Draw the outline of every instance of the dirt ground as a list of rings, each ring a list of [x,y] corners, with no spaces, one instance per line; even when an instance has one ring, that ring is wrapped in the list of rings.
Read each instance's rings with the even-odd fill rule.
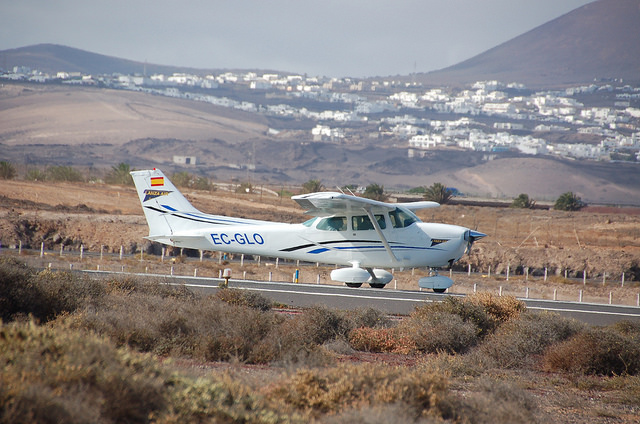
[[[584,301],[636,305],[640,285],[640,210],[630,208],[586,209],[579,212],[568,212],[454,205],[444,205],[439,208],[421,211],[422,220],[463,225],[483,232],[489,235],[474,245],[472,252],[457,263],[452,272],[455,292],[468,294],[474,290],[489,290],[524,297],[528,291],[529,297],[577,301],[581,289]],[[217,276],[223,267],[237,267],[233,275],[249,278],[259,278],[290,281],[298,264],[273,261],[248,257],[241,264],[238,257],[230,265],[222,262],[217,253],[207,254],[201,263],[199,257],[179,257],[180,251],[167,251],[167,257],[162,262],[161,247],[144,240],[148,230],[134,188],[101,184],[34,182],[11,180],[0,185],[0,240],[3,248],[23,249],[24,254],[37,255],[43,243],[48,257],[42,260],[66,263],[79,262],[81,249],[86,267],[109,266],[121,268],[124,262],[129,270],[167,272],[172,265],[175,272],[190,275]],[[200,210],[211,213],[285,222],[301,222],[308,218],[294,201],[268,193],[236,194],[221,186],[212,192],[183,189],[187,198]],[[393,270],[395,278],[391,285],[400,289],[417,289],[416,281],[426,270]],[[330,266],[301,265],[301,282],[329,282]],[[115,255],[117,261],[110,265],[99,261],[100,252]],[[121,263],[119,256],[121,249],[124,256]]]

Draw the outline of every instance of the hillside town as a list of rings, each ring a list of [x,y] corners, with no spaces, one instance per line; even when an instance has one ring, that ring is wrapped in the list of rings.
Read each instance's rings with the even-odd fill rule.
[[[269,136],[297,138],[301,141],[320,141],[340,143],[374,143],[387,142],[397,146],[406,146],[408,157],[423,156],[432,149],[450,149],[480,151],[489,153],[514,152],[529,155],[554,155],[566,158],[606,161],[640,162],[640,87],[627,86],[622,80],[595,81],[591,84],[547,91],[530,90],[522,84],[493,81],[479,81],[465,88],[428,88],[416,83],[381,79],[365,80],[249,72],[241,73],[229,72],[203,76],[180,73],[169,75],[84,75],[78,72],[59,72],[53,75],[24,67],[14,67],[12,71],[0,73],[0,80],[55,84],[83,85],[145,92],[150,94],[192,100],[272,117]],[[286,124],[292,120],[306,122],[308,129],[293,128]],[[282,122],[281,128],[272,123]]]

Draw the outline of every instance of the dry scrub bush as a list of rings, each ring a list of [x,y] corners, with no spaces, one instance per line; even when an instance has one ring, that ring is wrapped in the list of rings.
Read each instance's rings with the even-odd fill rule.
[[[495,380],[488,377],[482,377],[474,383],[465,399],[465,413],[469,422],[476,423],[528,423],[537,422],[535,414],[536,410],[536,402],[525,390],[514,383],[502,380]]]
[[[421,368],[412,369],[389,367],[377,365],[362,364],[360,365],[344,365],[328,369],[300,370],[289,379],[282,382],[267,395],[274,404],[282,404],[284,408],[291,408],[309,413],[313,417],[318,417],[323,414],[331,414],[351,408],[361,408],[384,404],[401,404],[410,409],[414,417],[429,416],[448,418],[454,413],[450,403],[446,378],[436,372],[430,372]]]
[[[472,347],[476,345],[478,341],[478,329],[472,322],[466,322],[458,315],[437,311],[430,314],[423,314],[411,315],[400,323],[399,328],[400,333],[409,339],[417,352],[426,352],[435,353],[439,352],[454,353],[464,353]]]
[[[484,292],[482,293],[477,293],[464,298],[463,303],[478,304],[483,306],[487,314],[493,318],[499,323],[503,323],[518,318],[522,312],[526,311],[526,305],[512,296],[496,296],[490,293]]]
[[[100,339],[94,334],[71,329],[60,319],[54,327],[37,326],[33,323],[0,324],[0,364],[3,370],[0,374],[0,424],[55,423],[137,423],[234,422],[263,423],[306,422],[294,410],[286,417],[271,407],[260,394],[248,387],[240,384],[227,375],[216,378],[194,378],[169,372],[170,363],[162,367],[152,357],[116,348],[108,339]]]
[[[263,311],[267,311],[271,309],[272,302],[261,294],[252,291],[229,288],[225,288],[218,291],[215,295],[216,298],[231,305],[244,306],[256,309]]]
[[[108,278],[105,282],[108,294],[124,295],[128,295],[133,293],[149,295],[186,301],[196,300],[200,297],[195,294],[188,288],[184,285],[175,285],[161,279],[141,279],[137,277],[132,277],[127,276],[123,277]]]
[[[31,322],[25,323],[4,324],[0,328],[0,363],[3,370],[0,374],[0,423],[60,422],[71,423],[96,422],[120,422],[141,423],[148,422],[150,415],[163,409],[162,383],[150,358],[133,355],[116,349],[109,343],[89,333],[73,331],[65,327],[55,328],[40,327]]]
[[[222,375],[219,379],[201,378],[193,379],[175,374],[166,383],[173,388],[168,395],[168,412],[154,421],[159,424],[178,424],[196,422],[245,423],[287,423],[306,422],[303,417],[291,410],[287,416],[281,411],[270,407],[263,397],[250,388],[237,382],[227,374]]]
[[[349,342],[352,348],[359,351],[371,352],[376,353],[389,352],[403,354],[408,354],[416,351],[416,347],[411,338],[399,331],[399,328],[376,328],[363,327],[352,330],[349,336]]]
[[[77,325],[108,336],[119,345],[127,345],[140,351],[166,355],[190,356],[207,360],[236,360],[246,362],[255,362],[254,351],[256,344],[268,334],[276,321],[275,315],[246,307],[229,305],[214,298],[199,298],[188,300],[136,293],[125,295],[113,295],[106,299],[104,307],[97,309],[92,313],[79,314],[75,321]]]
[[[498,325],[518,317],[525,308],[523,303],[511,297],[495,297],[488,294],[479,294],[464,298],[448,297],[442,302],[423,305],[418,307],[395,328],[386,329],[357,328],[350,333],[349,341],[354,349],[372,352],[384,352],[405,353],[427,352],[464,353],[477,344],[481,338],[494,331]]]
[[[260,362],[276,362],[298,366],[303,365],[313,366],[326,365],[331,360],[327,352],[320,347],[324,344],[336,340],[346,340],[352,324],[345,314],[322,307],[313,307],[299,314],[288,317],[278,322],[278,325],[273,326],[271,332],[261,340],[255,350],[257,355],[262,355]]]
[[[476,353],[481,356],[485,356],[494,360],[497,365],[506,368],[514,368],[530,366],[536,363],[547,347],[567,339],[584,328],[583,324],[571,319],[564,318],[554,313],[543,312],[541,313],[530,313],[522,314],[519,319],[512,320],[502,325],[479,346]]]
[[[354,310],[343,312],[348,320],[350,320],[350,326],[353,328],[369,327],[367,328],[386,328],[391,327],[393,323],[387,314],[377,309],[367,307],[369,308],[358,308]]]
[[[48,270],[37,272],[23,263],[13,258],[0,258],[0,320],[11,321],[17,317],[30,315],[42,322],[48,321],[65,312],[73,312],[85,304],[99,301],[104,294],[104,287],[99,283],[88,279],[84,279],[67,272],[52,272]]]
[[[613,326],[605,328],[591,328],[578,333],[568,340],[550,347],[545,354],[543,362],[545,370],[556,371],[564,371],[579,374],[612,376],[617,375],[636,375],[640,373],[640,338],[638,338],[637,327],[631,336],[620,331],[621,325]]]

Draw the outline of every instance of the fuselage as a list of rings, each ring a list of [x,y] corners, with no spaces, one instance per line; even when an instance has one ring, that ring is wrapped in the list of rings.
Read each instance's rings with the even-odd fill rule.
[[[289,259],[345,265],[356,263],[363,267],[441,267],[456,261],[464,254],[468,243],[465,239],[466,228],[454,225],[421,222],[412,212],[402,209],[398,209],[389,213],[379,212],[375,214],[376,221],[395,258],[391,256],[368,217],[362,213],[344,214],[313,218],[301,224],[289,224],[260,221],[249,221],[245,223],[230,223],[226,225],[213,225],[176,233],[164,240],[157,240],[176,246]]]

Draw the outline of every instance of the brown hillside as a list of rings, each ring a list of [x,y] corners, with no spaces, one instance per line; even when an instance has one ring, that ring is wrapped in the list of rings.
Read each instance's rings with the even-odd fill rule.
[[[458,84],[487,79],[508,82],[521,82],[533,87],[592,82],[596,79],[620,78],[632,81],[640,81],[640,0],[599,0],[579,8],[470,59],[442,70],[420,75],[417,79],[428,84]]]
[[[36,146],[62,144],[72,146],[80,144],[103,144],[120,145],[134,139],[150,137],[161,138],[178,138],[186,140],[205,140],[218,138],[233,142],[242,141],[263,135],[267,128],[264,122],[258,117],[247,118],[241,113],[229,114],[227,110],[199,102],[150,95],[128,91],[77,87],[4,85],[0,89],[0,114],[2,121],[0,128],[0,143],[7,145],[31,145]]]

